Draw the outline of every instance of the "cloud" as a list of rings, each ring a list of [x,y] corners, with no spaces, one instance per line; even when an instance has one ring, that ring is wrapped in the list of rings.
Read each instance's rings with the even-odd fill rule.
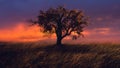
[[[113,29],[109,28],[96,28],[92,29],[88,29],[90,30],[86,29],[85,32],[87,33],[86,36],[85,34],[86,38],[91,39],[89,38],[94,39],[92,38],[97,39],[103,39],[110,40],[111,38],[111,40],[115,39],[118,40],[119,39],[120,41],[120,31],[114,31]]]
[[[0,30],[0,40],[3,41],[9,41],[22,40],[20,41],[25,40],[35,40],[33,39],[37,40],[35,39],[41,40],[39,39],[44,39],[43,36],[44,34],[40,32],[39,33],[40,29],[38,26],[33,26],[31,27],[22,23],[21,23],[19,24],[18,24],[12,28],[8,28]]]

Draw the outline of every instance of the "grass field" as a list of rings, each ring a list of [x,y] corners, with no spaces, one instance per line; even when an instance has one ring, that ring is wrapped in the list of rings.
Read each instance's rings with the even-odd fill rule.
[[[108,44],[110,43],[102,44],[91,44],[67,45],[67,44],[62,47],[57,47],[53,45],[45,45],[37,43],[0,43],[0,68],[120,68],[120,45],[118,44]]]

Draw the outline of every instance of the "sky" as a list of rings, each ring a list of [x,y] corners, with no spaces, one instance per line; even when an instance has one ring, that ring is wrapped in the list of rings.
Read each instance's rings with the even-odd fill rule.
[[[105,40],[103,41],[120,41],[120,0],[0,0],[0,41],[4,41],[19,40],[28,40],[32,39],[36,40],[39,39],[43,39],[44,34],[39,32],[39,27],[35,26],[34,27],[30,27],[27,25],[27,21],[30,19],[33,19],[37,17],[39,13],[39,10],[46,10],[51,7],[55,8],[56,7],[60,5],[64,5],[66,8],[71,9],[79,9],[84,11],[85,15],[90,17],[89,24],[89,26],[85,28],[85,30],[84,32],[85,36],[84,40],[94,41],[98,40],[97,41]],[[78,42],[82,39],[81,38],[77,40]]]

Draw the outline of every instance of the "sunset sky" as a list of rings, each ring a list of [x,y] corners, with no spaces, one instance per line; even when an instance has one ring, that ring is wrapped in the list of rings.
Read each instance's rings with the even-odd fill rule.
[[[84,11],[85,15],[89,16],[90,17],[89,26],[85,28],[85,33],[84,31],[85,36],[84,40],[95,41],[95,40],[100,41],[110,41],[119,42],[120,40],[120,0],[0,0],[0,41],[4,41],[21,40],[31,40],[46,39],[42,36],[44,36],[44,34],[39,32],[39,27],[35,26],[31,27],[27,24],[27,21],[30,19],[35,19],[39,13],[39,10],[45,10],[51,7],[56,7],[60,5],[64,5],[66,8],[71,9],[79,9]],[[81,38],[77,40],[78,42],[82,39]]]

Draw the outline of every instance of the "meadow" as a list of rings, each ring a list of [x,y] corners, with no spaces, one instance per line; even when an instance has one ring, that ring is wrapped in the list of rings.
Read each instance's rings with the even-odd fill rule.
[[[57,47],[53,44],[46,44],[46,46],[44,42],[44,44],[36,43],[28,42],[30,43],[13,43],[1,42],[0,45],[0,68],[120,68],[120,45],[118,44],[112,44],[108,43],[100,44],[93,43],[87,44],[63,44],[63,46],[61,47]]]

